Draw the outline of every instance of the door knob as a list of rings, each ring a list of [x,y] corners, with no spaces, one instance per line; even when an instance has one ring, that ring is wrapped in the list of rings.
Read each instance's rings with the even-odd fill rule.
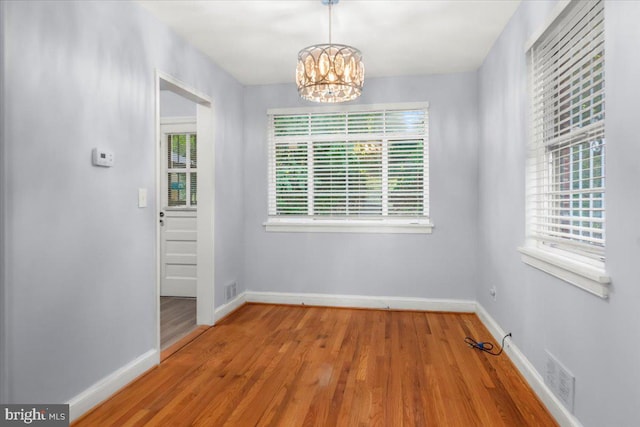
[[[165,215],[165,213],[161,211],[159,214],[159,215],[162,219]]]

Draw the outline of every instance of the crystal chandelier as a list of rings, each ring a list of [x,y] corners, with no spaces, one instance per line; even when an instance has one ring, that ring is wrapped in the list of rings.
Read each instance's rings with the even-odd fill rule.
[[[296,79],[299,95],[304,99],[316,102],[329,103],[343,102],[355,99],[361,94],[364,80],[364,66],[361,52],[353,47],[340,44],[333,44],[331,40],[331,6],[340,0],[322,0],[322,3],[329,6],[329,43],[309,46],[301,50],[298,54],[298,60],[296,72]]]

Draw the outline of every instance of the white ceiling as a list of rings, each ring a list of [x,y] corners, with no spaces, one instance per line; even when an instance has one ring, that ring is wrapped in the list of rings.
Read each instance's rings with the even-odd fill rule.
[[[519,0],[343,0],[333,7],[332,42],[351,45],[361,50],[363,54],[367,77],[414,75],[468,71],[478,68],[519,4]],[[141,4],[185,39],[194,45],[244,85],[294,82],[295,69],[298,50],[309,45],[328,42],[328,7],[323,5],[320,0],[215,0],[203,1],[139,0]]]

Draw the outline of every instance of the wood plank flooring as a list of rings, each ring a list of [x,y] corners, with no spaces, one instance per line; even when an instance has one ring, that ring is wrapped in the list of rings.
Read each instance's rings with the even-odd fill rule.
[[[196,319],[196,298],[170,297],[161,297],[160,305],[161,341],[161,351],[166,349],[197,328]]]
[[[475,314],[385,311],[247,304],[184,347],[160,365],[78,421],[76,426],[363,426],[553,426],[557,425],[506,356],[493,357],[470,348],[463,341],[466,334],[485,341],[491,337]]]

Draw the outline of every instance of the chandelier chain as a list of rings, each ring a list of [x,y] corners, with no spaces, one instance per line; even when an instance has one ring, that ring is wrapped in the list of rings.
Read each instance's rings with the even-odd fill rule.
[[[331,1],[328,5],[329,13],[329,45],[333,44],[332,43],[332,4]]]

